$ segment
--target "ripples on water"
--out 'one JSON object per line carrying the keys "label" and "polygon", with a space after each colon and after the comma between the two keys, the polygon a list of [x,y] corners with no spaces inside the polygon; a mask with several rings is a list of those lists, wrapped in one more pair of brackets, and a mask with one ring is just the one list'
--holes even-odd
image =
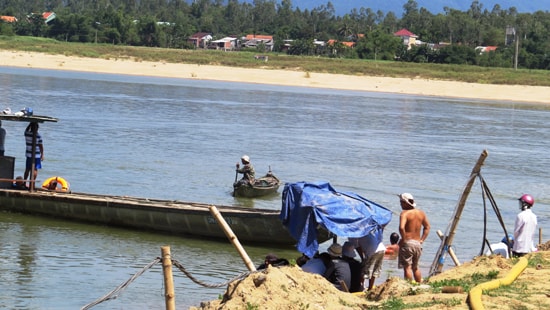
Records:
{"label": "ripples on water", "polygon": [[[433,231],[425,244],[421,268],[428,270],[439,244],[435,230],[445,230],[470,171],[484,148],[490,153],[481,172],[491,188],[509,231],[517,210],[516,198],[526,191],[536,196],[535,212],[545,233],[548,229],[548,184],[545,170],[550,164],[547,143],[550,137],[548,106],[422,97],[386,94],[185,80],[0,68],[0,76],[3,104],[15,110],[31,105],[36,114],[58,117],[59,123],[41,125],[40,130],[45,142],[45,162],[38,179],[59,175],[69,180],[73,191],[182,200],[273,209],[280,208],[280,196],[253,200],[230,197],[231,185],[235,178],[234,165],[243,153],[250,155],[258,174],[266,173],[269,167],[285,182],[327,180],[338,190],[356,192],[397,212],[399,208],[396,193],[411,192],[430,218]],[[7,308],[44,309],[76,309],[102,296],[160,255],[160,247],[169,243],[173,255],[204,282],[220,283],[244,271],[245,267],[230,244],[85,225],[0,213],[0,272],[5,280],[0,285],[0,299]],[[454,244],[459,260],[466,261],[478,254],[482,243],[483,203],[477,182],[460,221]],[[156,266],[136,281],[120,298],[93,308],[163,308],[161,267]],[[202,300],[216,299],[223,290],[200,288],[178,272],[174,272],[178,306],[196,305]],[[7,129],[6,154],[16,157],[16,174],[24,172],[24,124],[4,122],[3,127]],[[294,251],[246,245],[246,251],[258,265],[267,252],[274,251],[292,259],[300,254]],[[489,210],[488,238],[492,241],[502,239],[502,233],[493,213]],[[401,276],[393,261],[385,263],[384,279],[387,272]],[[398,216],[385,229],[387,237],[397,229]]]}

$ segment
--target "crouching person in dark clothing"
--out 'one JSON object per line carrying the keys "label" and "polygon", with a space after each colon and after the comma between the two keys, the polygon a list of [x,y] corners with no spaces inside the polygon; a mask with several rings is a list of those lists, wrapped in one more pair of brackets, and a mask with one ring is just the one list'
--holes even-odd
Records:
{"label": "crouching person in dark clothing", "polygon": [[348,292],[351,285],[351,274],[350,267],[348,262],[342,259],[342,246],[337,243],[333,243],[327,251],[331,258],[331,263],[325,272],[324,277],[329,281],[337,288],[342,291]]}

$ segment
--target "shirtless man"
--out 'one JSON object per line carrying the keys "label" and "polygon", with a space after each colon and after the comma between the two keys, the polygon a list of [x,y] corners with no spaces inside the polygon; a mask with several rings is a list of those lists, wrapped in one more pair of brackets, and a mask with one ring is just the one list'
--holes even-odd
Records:
{"label": "shirtless man", "polygon": [[404,269],[404,278],[408,280],[414,280],[418,283],[422,282],[421,272],[418,267],[419,260],[422,253],[422,245],[429,233],[430,229],[430,225],[426,215],[422,210],[416,209],[416,204],[412,195],[408,193],[399,194],[402,211],[400,215],[399,231],[401,236],[398,265]]}

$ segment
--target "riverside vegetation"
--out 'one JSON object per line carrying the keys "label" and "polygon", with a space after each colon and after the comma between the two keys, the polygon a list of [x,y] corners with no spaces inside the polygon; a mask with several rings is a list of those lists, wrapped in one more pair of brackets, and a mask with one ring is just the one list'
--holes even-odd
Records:
{"label": "riverside vegetation", "polygon": [[458,65],[419,63],[358,59],[331,58],[312,56],[293,56],[282,53],[269,53],[269,62],[259,61],[253,57],[258,52],[246,51],[227,52],[212,50],[192,50],[146,47],[139,47],[105,44],[64,42],[45,38],[18,36],[0,36],[0,49],[7,50],[14,50],[81,57],[109,59],[130,59],[136,61],[145,61],[226,66],[235,67],[292,70],[316,73],[325,73],[351,75],[377,76],[439,80],[448,80],[472,83],[514,85],[545,86],[550,88],[550,70],[537,70],[488,67],[482,67],[470,65]]}

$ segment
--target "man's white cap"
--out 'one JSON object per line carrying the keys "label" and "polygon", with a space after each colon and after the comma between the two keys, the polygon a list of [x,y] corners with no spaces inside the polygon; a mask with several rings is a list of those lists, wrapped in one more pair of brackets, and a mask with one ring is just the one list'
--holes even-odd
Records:
{"label": "man's white cap", "polygon": [[250,162],[249,156],[245,155],[244,154],[241,158],[242,160],[248,163]]}
{"label": "man's white cap", "polygon": [[414,197],[409,193],[403,193],[397,196],[401,197],[400,198],[400,200],[405,202],[409,205],[414,208],[416,207],[416,202],[415,204]]}

